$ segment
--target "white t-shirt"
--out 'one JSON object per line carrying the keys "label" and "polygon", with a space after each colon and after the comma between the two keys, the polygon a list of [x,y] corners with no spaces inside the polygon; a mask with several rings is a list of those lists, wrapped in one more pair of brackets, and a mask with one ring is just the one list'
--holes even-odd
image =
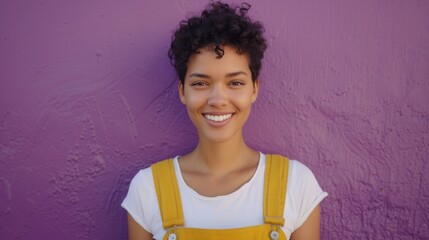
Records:
{"label": "white t-shirt", "polygon": [[[185,227],[217,229],[235,228],[263,224],[263,193],[265,166],[265,154],[261,153],[257,169],[251,180],[232,193],[223,196],[211,197],[202,196],[187,185],[183,179],[178,162],[178,157],[174,158],[175,171],[181,196],[185,222]],[[290,160],[285,208],[284,212],[285,224],[282,229],[289,240],[292,232],[301,226],[313,210],[327,195],[320,187],[311,170],[301,163],[295,160]],[[155,239],[161,240],[165,234],[163,227],[151,169],[147,168],[138,172],[131,182],[128,193],[121,205],[145,230],[152,233]]]}

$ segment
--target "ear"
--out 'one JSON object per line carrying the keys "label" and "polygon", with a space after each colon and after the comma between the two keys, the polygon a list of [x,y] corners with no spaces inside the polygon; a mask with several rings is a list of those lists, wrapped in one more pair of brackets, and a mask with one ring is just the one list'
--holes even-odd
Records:
{"label": "ear", "polygon": [[258,95],[259,89],[259,81],[260,80],[256,79],[253,84],[253,89],[252,102],[253,104],[256,100]]}
{"label": "ear", "polygon": [[180,80],[179,79],[178,90],[179,96],[182,103],[185,104],[184,90],[184,86]]}

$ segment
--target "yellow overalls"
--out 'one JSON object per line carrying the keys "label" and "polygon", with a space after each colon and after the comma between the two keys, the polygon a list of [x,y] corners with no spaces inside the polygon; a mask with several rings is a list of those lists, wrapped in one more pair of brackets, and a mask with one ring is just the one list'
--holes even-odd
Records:
{"label": "yellow overalls", "polygon": [[226,240],[261,240],[266,239],[277,240],[287,240],[286,236],[281,228],[284,224],[285,219],[283,217],[288,174],[289,160],[285,157],[278,155],[268,155],[267,153],[264,182],[264,207],[263,211],[264,219],[264,224],[240,228],[224,229],[208,229],[186,228],[184,225],[184,218],[179,190],[175,172],[173,159],[168,159],[152,165],[152,169],[155,186],[164,229],[167,230],[163,240],[213,240],[217,239]]}

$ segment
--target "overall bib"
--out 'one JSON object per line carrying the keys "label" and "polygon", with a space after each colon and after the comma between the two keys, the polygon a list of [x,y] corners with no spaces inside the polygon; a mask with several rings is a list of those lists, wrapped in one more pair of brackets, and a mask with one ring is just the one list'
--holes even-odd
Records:
{"label": "overall bib", "polygon": [[175,172],[173,159],[168,159],[151,165],[159,206],[164,228],[167,232],[162,240],[219,240],[217,239],[227,240],[287,240],[286,236],[282,230],[285,220],[283,216],[284,211],[288,174],[289,160],[285,157],[278,155],[273,155],[267,154],[266,158],[264,182],[264,193],[263,224],[253,226],[228,229],[210,229],[190,228],[184,227],[184,218],[179,190]]}

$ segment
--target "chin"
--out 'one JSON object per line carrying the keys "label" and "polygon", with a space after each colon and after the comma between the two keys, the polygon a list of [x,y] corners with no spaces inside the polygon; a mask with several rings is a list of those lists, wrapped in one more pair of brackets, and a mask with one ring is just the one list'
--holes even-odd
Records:
{"label": "chin", "polygon": [[214,143],[224,143],[234,139],[235,135],[236,134],[227,133],[229,134],[212,133],[209,133],[205,134],[200,134],[199,136],[200,140],[204,139],[206,141]]}

